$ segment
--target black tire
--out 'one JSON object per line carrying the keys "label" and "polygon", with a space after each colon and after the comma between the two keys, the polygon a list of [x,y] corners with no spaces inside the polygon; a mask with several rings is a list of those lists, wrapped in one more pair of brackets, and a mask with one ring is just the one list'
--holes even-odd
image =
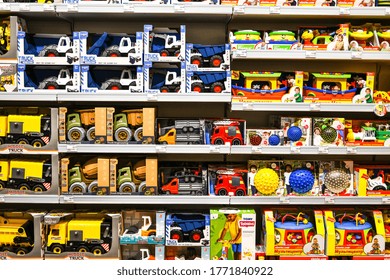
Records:
{"label": "black tire", "polygon": [[160,88],[160,92],[162,93],[166,93],[171,91],[170,90],[169,87],[165,86],[164,86]]}
{"label": "black tire", "polygon": [[210,58],[210,67],[216,67],[216,68],[220,67],[220,66],[223,61],[223,57],[219,55],[215,55]]}
{"label": "black tire", "polygon": [[127,230],[127,233],[130,234],[136,234],[139,230],[139,228],[138,227],[133,225],[134,226],[130,226]]}
{"label": "black tire", "polygon": [[30,144],[27,138],[19,138],[16,142],[17,144],[24,145],[29,145]]}
{"label": "black tire", "polygon": [[175,92],[177,93],[180,92],[181,88],[180,86],[177,86],[174,91]]}
{"label": "black tire", "polygon": [[220,189],[217,194],[217,195],[224,196],[228,195],[228,193],[226,189]]}
{"label": "black tire", "polygon": [[164,49],[160,51],[160,56],[165,56],[163,57],[170,56],[170,52],[168,50]]}
{"label": "black tire", "polygon": [[235,196],[245,196],[245,192],[244,191],[239,189],[239,190],[236,191]]}
{"label": "black tire", "polygon": [[165,191],[166,196],[167,195],[170,195],[171,194],[170,191]]}
{"label": "black tire", "polygon": [[178,230],[171,230],[170,235],[170,239],[175,239],[178,241],[176,242],[181,242],[183,241],[183,237],[184,237],[182,232]]}
{"label": "black tire", "polygon": [[60,88],[59,87],[59,86],[56,82],[50,81],[48,83],[47,81],[44,87],[44,89],[52,89],[52,90]]}
{"label": "black tire", "polygon": [[215,93],[219,93],[223,91],[225,88],[223,83],[219,82],[214,82],[216,83],[213,83],[211,87],[211,91]]}
{"label": "black tire", "polygon": [[190,242],[200,242],[200,241],[203,236],[203,235],[202,231],[198,229],[194,229],[189,235],[189,238]]}
{"label": "black tire", "polygon": [[203,196],[203,191],[202,191],[199,190],[195,192],[195,195],[198,196]]}
{"label": "black tire", "polygon": [[238,139],[233,139],[232,141],[232,145],[241,145],[241,141]]}
{"label": "black tire", "polygon": [[42,192],[46,191],[46,190],[43,185],[39,184],[37,184],[33,186],[32,190],[35,192]]}
{"label": "black tire", "polygon": [[187,176],[186,175],[184,179],[185,183],[188,183],[190,180],[191,179]]}
{"label": "black tire", "polygon": [[20,256],[22,256],[28,254],[28,252],[29,252],[27,248],[19,248],[17,249],[16,249],[15,253]]}
{"label": "black tire", "polygon": [[13,252],[13,251],[12,247],[3,247],[0,251],[5,252]]}
{"label": "black tire", "polygon": [[34,148],[39,148],[45,145],[44,141],[40,139],[36,139],[32,141],[31,144]]}
{"label": "black tire", "polygon": [[202,92],[204,92],[204,85],[202,83],[198,82],[194,83],[191,86],[191,91]]}
{"label": "black tire", "polygon": [[82,246],[84,245],[80,246],[77,248],[77,252],[79,252],[84,253],[89,252],[89,248],[86,246]]}
{"label": "black tire", "polygon": [[[115,82],[111,82],[107,87],[108,90],[120,90],[122,89],[122,85],[119,83]],[[113,89],[113,88],[117,88],[118,89]]]}
{"label": "black tire", "polygon": [[195,64],[199,66],[197,67],[202,67],[203,61],[202,57],[198,55],[195,55],[191,57],[191,64]]}
{"label": "black tire", "polygon": [[6,187],[6,183],[2,181],[0,181],[0,191]]}
{"label": "black tire", "polygon": [[46,50],[46,51],[44,56],[47,57],[59,57],[60,55],[58,51],[54,49],[50,49]]}
{"label": "black tire", "polygon": [[104,254],[105,250],[100,246],[94,246],[91,251],[94,255],[100,255]]}
{"label": "black tire", "polygon": [[18,189],[21,190],[30,190],[30,186],[26,183],[22,183],[18,185]]}
{"label": "black tire", "polygon": [[121,57],[121,52],[120,54],[119,50],[112,49],[112,50],[107,51],[106,54],[107,57]]}
{"label": "black tire", "polygon": [[218,138],[216,140],[215,138],[214,145],[223,145],[226,143],[222,140],[224,139]]}
{"label": "black tire", "polygon": [[382,185],[379,185],[375,187],[372,189],[376,191],[381,190],[387,190],[387,188],[386,187]]}
{"label": "black tire", "polygon": [[197,179],[193,176],[191,176],[190,179],[191,182],[195,182],[196,180]]}

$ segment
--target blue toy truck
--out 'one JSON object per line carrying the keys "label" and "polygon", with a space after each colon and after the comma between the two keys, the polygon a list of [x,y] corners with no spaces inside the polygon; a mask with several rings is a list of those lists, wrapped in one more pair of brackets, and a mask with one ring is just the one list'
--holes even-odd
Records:
{"label": "blue toy truck", "polygon": [[[198,66],[199,67],[206,67],[219,68],[224,61],[224,57],[226,53],[226,45],[222,44],[223,45],[210,45],[192,44],[188,44],[187,47],[190,51],[190,63]],[[229,66],[224,64],[223,70],[229,70]]]}
{"label": "blue toy truck", "polygon": [[189,242],[194,243],[205,246],[209,244],[209,215],[199,214],[168,214],[166,220],[166,229],[167,241],[167,245],[172,245],[170,241],[174,241],[177,243]]}
{"label": "blue toy truck", "polygon": [[[227,77],[228,76],[226,71],[222,71],[218,72],[187,72],[187,79],[191,79],[186,83],[192,86],[191,87],[190,92],[209,92],[220,93],[226,90],[228,90],[225,85],[226,85]],[[186,90],[189,91],[189,89]]]}

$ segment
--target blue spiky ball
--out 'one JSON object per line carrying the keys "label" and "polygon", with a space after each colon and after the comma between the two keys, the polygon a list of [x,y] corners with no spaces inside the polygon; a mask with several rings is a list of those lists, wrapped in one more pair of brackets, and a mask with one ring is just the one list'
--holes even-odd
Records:
{"label": "blue spiky ball", "polygon": [[293,191],[299,194],[303,194],[306,193],[311,190],[314,184],[314,177],[312,173],[309,170],[305,169],[297,169],[292,172],[289,179],[290,186]]}
{"label": "blue spiky ball", "polygon": [[295,142],[296,141],[300,140],[300,139],[302,136],[302,130],[297,126],[291,126],[287,131],[287,135],[290,140]]}
{"label": "blue spiky ball", "polygon": [[276,146],[280,144],[280,137],[275,134],[274,134],[270,136],[268,140],[269,141],[269,145],[274,146]]}

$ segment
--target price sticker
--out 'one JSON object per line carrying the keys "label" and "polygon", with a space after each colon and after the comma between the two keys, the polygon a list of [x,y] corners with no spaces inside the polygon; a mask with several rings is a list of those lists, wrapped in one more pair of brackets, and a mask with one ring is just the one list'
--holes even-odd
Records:
{"label": "price sticker", "polygon": [[350,8],[342,7],[340,7],[339,14],[342,15],[350,15],[351,11]]}
{"label": "price sticker", "polygon": [[287,197],[282,196],[281,198],[280,196],[280,203],[285,204],[290,204],[290,199],[291,198]]}
{"label": "price sticker", "polygon": [[301,148],[297,146],[292,146],[291,149],[291,153],[294,154],[300,154],[301,152]]}
{"label": "price sticker", "polygon": [[329,152],[329,148],[327,147],[318,147],[318,152],[322,154],[328,154]]}
{"label": "price sticker", "polygon": [[238,50],[234,52],[236,57],[239,58],[246,58],[247,56],[247,50]]}
{"label": "price sticker", "polygon": [[308,58],[316,58],[316,51],[306,51],[305,53],[305,57]]}
{"label": "price sticker", "polygon": [[351,58],[354,59],[362,59],[362,52],[360,51],[352,51],[351,54]]}
{"label": "price sticker", "polygon": [[174,5],[174,12],[177,13],[185,13],[185,5]]}
{"label": "price sticker", "polygon": [[335,202],[335,201],[334,197],[325,197],[325,203],[330,204],[334,204]]}
{"label": "price sticker", "polygon": [[220,146],[216,145],[218,146],[212,145],[210,147],[210,152],[213,153],[220,153],[221,149],[220,150]]}
{"label": "price sticker", "polygon": [[310,103],[309,108],[310,111],[321,111],[321,104],[319,103]]}
{"label": "price sticker", "polygon": [[245,14],[245,7],[243,6],[235,6],[233,10],[233,13],[236,14]]}
{"label": "price sticker", "polygon": [[262,153],[262,147],[256,146],[252,146],[252,153],[256,153],[257,154]]}
{"label": "price sticker", "polygon": [[67,145],[66,148],[67,151],[70,152],[77,152],[77,146],[75,145]]}
{"label": "price sticker", "polygon": [[280,14],[281,12],[281,7],[277,6],[271,6],[269,10],[269,14]]}
{"label": "price sticker", "polygon": [[157,145],[156,148],[157,153],[166,153],[167,151],[167,146],[165,145]]}

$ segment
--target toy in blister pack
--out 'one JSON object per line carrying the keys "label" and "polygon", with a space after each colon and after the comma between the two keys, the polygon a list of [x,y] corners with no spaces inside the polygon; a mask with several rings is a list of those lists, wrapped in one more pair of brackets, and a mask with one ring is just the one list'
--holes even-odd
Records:
{"label": "toy in blister pack", "polygon": [[282,161],[270,161],[248,160],[248,167],[249,170],[248,175],[248,180],[249,194],[254,195],[261,195],[270,196],[275,195],[282,196],[286,194],[285,188],[283,186],[281,170],[282,165]]}
{"label": "toy in blister pack", "polygon": [[223,196],[227,195],[238,196],[246,196],[248,192],[247,191],[247,174],[248,172],[245,166],[236,164],[236,165],[208,165],[208,171],[209,191],[210,195],[219,195]]}
{"label": "toy in blister pack", "polygon": [[282,164],[282,172],[283,185],[281,195],[303,195],[316,196],[320,195],[320,191],[318,183],[318,167],[316,161],[301,161],[285,160]]}
{"label": "toy in blister pack", "polygon": [[218,119],[214,120],[205,120],[206,134],[206,144],[217,145],[226,145],[227,143],[231,145],[245,145],[245,138],[244,138],[246,126],[246,121],[239,119],[223,119],[219,120]]}
{"label": "toy in blister pack", "polygon": [[313,118],[313,146],[344,146],[345,136],[345,122],[344,118]]}
{"label": "toy in blister pack", "polygon": [[374,120],[346,120],[345,123],[346,146],[383,146],[387,147],[390,146],[390,128],[390,121]]}
{"label": "toy in blister pack", "polygon": [[312,118],[288,117],[280,117],[277,123],[278,125],[280,122],[280,127],[283,131],[284,141],[283,145],[288,146],[311,146],[311,139],[312,131],[311,133],[312,123]]}
{"label": "toy in blister pack", "polygon": [[356,182],[358,190],[358,196],[390,196],[390,166],[386,165],[360,165],[360,164],[355,167],[355,172]]}
{"label": "toy in blister pack", "polygon": [[318,161],[319,171],[318,175],[319,181],[320,191],[322,195],[330,196],[334,195],[345,196],[355,196],[357,192],[353,177],[354,173],[353,170],[353,161]]}
{"label": "toy in blister pack", "polygon": [[284,144],[284,134],[282,129],[247,129],[246,132],[246,141],[247,145],[256,146],[279,146]]}

